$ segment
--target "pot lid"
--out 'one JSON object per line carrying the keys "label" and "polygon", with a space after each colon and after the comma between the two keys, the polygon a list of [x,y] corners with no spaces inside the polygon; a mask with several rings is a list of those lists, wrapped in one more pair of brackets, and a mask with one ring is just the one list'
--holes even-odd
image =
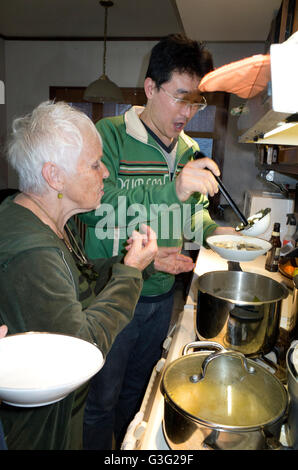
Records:
{"label": "pot lid", "polygon": [[243,366],[243,362],[235,351],[222,351],[213,355],[205,370],[205,376],[196,382],[196,376],[201,376],[203,360],[210,359],[211,355],[202,352],[190,354],[182,357],[171,363],[164,373],[163,384],[165,395],[182,413],[205,423],[229,428],[258,427],[277,420],[285,411],[287,403],[286,391],[280,381],[263,367],[250,360],[245,359],[250,370],[253,365],[254,372],[248,371]]}

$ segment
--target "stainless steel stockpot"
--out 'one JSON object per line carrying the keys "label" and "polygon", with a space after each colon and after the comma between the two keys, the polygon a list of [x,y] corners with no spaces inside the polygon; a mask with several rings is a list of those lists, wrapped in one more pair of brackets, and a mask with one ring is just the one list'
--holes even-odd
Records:
{"label": "stainless steel stockpot", "polygon": [[[197,342],[186,345],[183,355],[168,365],[162,379],[162,388],[164,396],[164,407],[163,428],[166,441],[172,450],[197,450],[212,449],[235,450],[252,450],[278,447],[280,431],[288,403],[286,390],[280,381],[263,367],[238,352],[225,350],[220,344],[204,342]],[[188,350],[192,347],[202,348],[211,347],[218,352],[197,351],[188,355]]]}
{"label": "stainless steel stockpot", "polygon": [[248,356],[266,354],[272,350],[278,337],[282,300],[288,296],[288,289],[280,283],[267,276],[241,271],[215,271],[206,273],[199,277],[198,282],[199,287],[196,320],[196,332],[199,339],[218,342],[228,349],[236,350]]}

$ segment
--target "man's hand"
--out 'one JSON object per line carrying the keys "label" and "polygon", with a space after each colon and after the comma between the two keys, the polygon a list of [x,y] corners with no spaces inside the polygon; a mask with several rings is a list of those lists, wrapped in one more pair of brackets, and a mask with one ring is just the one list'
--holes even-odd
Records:
{"label": "man's hand", "polygon": [[176,180],[176,193],[181,202],[186,201],[195,191],[205,195],[208,193],[211,196],[218,192],[218,184],[213,175],[219,176],[220,172],[216,163],[210,158],[206,157],[201,159],[191,161],[186,164]]}
{"label": "man's hand", "polygon": [[240,235],[242,234],[238,232],[234,229],[236,228],[225,226],[220,226],[222,227],[217,227],[211,235],[211,236],[216,235]]}
{"label": "man's hand", "polygon": [[154,262],[154,266],[156,270],[161,271],[175,275],[184,272],[189,272],[193,270],[195,265],[190,257],[180,254],[181,247],[159,247]]}

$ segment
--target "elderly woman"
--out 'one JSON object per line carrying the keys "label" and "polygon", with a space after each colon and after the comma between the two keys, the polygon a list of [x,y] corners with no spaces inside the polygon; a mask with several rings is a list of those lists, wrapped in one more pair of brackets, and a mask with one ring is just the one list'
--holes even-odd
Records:
{"label": "elderly woman", "polygon": [[[153,260],[157,250],[154,233],[148,227],[146,237],[134,231],[126,256],[102,260],[96,260],[91,264],[85,257],[83,248],[71,218],[75,214],[97,208],[103,194],[103,181],[109,174],[101,160],[102,152],[101,139],[95,127],[87,116],[64,103],[44,102],[29,115],[14,121],[12,138],[8,150],[9,162],[19,175],[19,193],[4,200],[0,207],[0,325],[7,325],[9,334],[31,331],[46,331],[76,336],[97,344],[105,356],[116,336],[132,318],[143,283],[143,271]],[[35,408],[18,408],[1,403],[0,414],[8,449],[81,449],[82,417],[87,387],[82,388],[57,403]]]}
{"label": "elderly woman", "polygon": [[[2,424],[0,419],[0,450],[7,450],[7,448],[4,435]],[[7,327],[6,325],[2,325],[1,327],[0,325],[0,339],[4,337],[7,333]],[[1,405],[1,401],[0,403]]]}

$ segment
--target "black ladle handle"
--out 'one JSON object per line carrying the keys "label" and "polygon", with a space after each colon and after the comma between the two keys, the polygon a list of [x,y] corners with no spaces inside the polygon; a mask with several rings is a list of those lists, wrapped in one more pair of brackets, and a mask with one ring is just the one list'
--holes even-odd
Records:
{"label": "black ladle handle", "polygon": [[[219,177],[213,174],[214,177],[218,183],[221,192],[228,202],[231,207],[235,213],[241,220],[245,226],[249,225],[247,220],[231,197]],[[194,159],[196,160],[207,157],[201,152],[197,151],[194,155]]]}

